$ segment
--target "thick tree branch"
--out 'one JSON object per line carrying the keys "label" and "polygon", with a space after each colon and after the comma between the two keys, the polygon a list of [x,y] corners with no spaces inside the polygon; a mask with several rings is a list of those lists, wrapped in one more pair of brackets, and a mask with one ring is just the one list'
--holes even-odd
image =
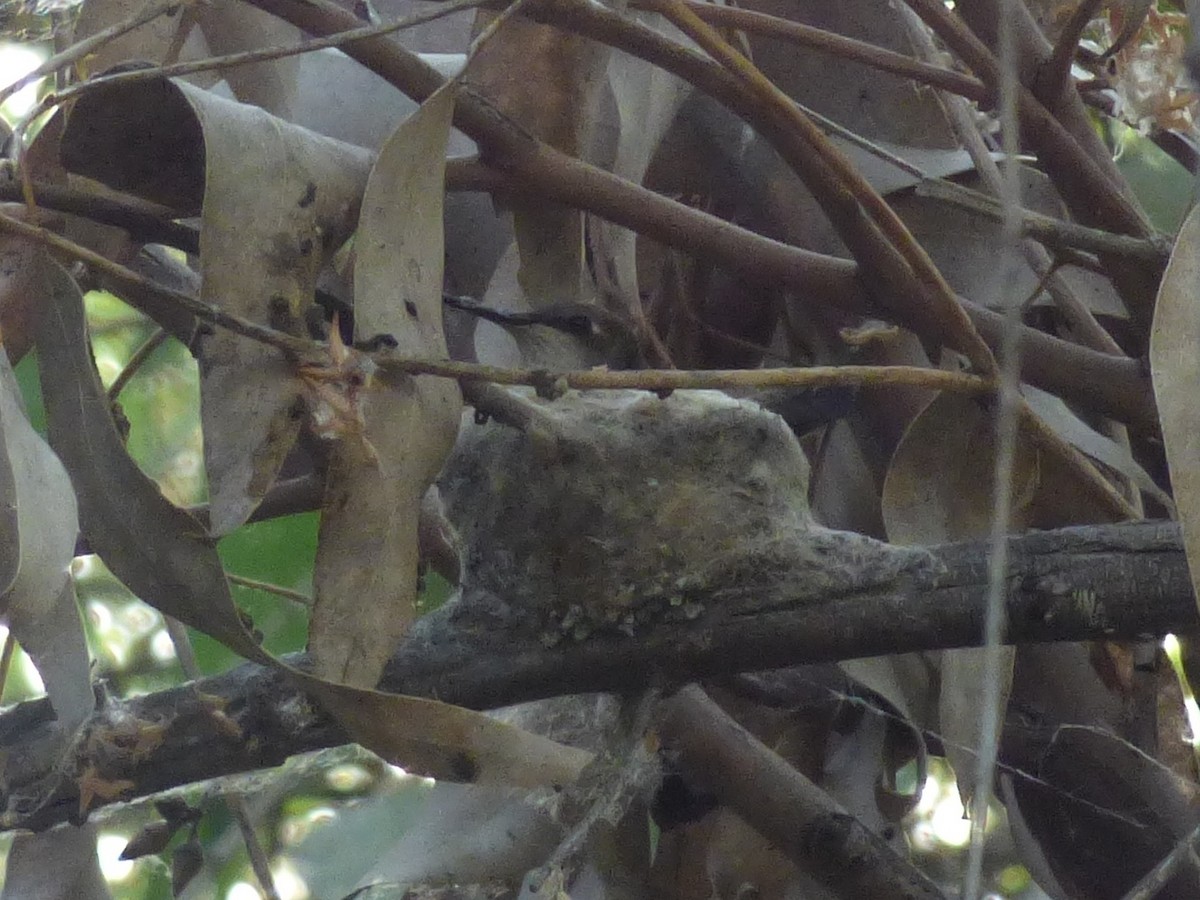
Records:
{"label": "thick tree branch", "polygon": [[665,743],[679,758],[679,763],[692,782],[709,787],[722,804],[734,810],[804,870],[841,897],[893,898],[897,900],[933,900],[947,896],[939,888],[877,835],[733,719],[698,687],[689,685],[668,702],[660,730]]}
{"label": "thick tree branch", "polygon": [[[881,654],[978,645],[987,588],[986,544],[975,542],[911,551],[854,538],[847,543],[835,531],[824,546],[793,547],[773,546],[768,558],[759,549],[633,628],[632,636],[615,627],[547,648],[544,627],[499,597],[470,591],[458,602],[424,618],[401,647],[386,672],[381,688],[482,708],[575,692],[640,690],[655,682],[666,687],[739,672]],[[276,672],[248,664],[226,674],[162,692],[101,705],[69,766],[76,773],[90,772],[110,784],[130,783],[114,799],[124,800],[209,778],[278,765],[291,755],[346,742],[340,728]],[[1200,627],[1177,526],[1164,522],[1064,529],[1012,538],[1004,630],[1009,643],[1143,638]],[[19,796],[41,797],[46,764],[34,741],[51,720],[48,704],[38,701],[21,705],[0,716],[0,748],[7,754],[4,828],[41,828],[80,817],[79,785],[68,780],[42,808],[19,811]],[[811,560],[814,549],[848,579],[841,589],[819,597],[811,594]],[[862,565],[880,549],[893,566]]]}

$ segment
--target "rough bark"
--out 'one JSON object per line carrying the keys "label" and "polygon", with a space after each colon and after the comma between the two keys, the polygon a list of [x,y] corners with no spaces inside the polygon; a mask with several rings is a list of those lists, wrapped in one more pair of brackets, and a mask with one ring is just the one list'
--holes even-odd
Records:
{"label": "rough bark", "polygon": [[[987,551],[984,543],[954,544],[914,553],[858,538],[839,544],[836,531],[824,549],[826,565],[840,567],[845,578],[836,591],[814,597],[810,583],[812,546],[797,549],[792,568],[783,546],[772,547],[772,568],[763,571],[761,550],[742,567],[727,567],[728,578],[689,588],[687,600],[644,622],[629,635],[617,627],[597,629],[586,637],[546,647],[544,628],[494,594],[472,593],[422,620],[398,650],[386,672],[381,688],[482,708],[584,691],[630,691],[656,682],[666,687],[734,673],[879,654],[978,645],[984,613]],[[294,754],[344,743],[346,738],[330,718],[275,672],[248,664],[222,675],[146,696],[102,703],[64,768],[124,789],[91,799],[91,808],[214,777],[278,765]],[[1064,529],[1012,538],[1006,598],[1006,639],[1012,643],[1148,637],[1195,630],[1200,625],[1177,527],[1166,522]],[[0,748],[6,755],[3,828],[40,828],[80,818],[79,783],[68,779],[45,800],[48,775],[38,740],[52,716],[45,701],[34,701],[0,714]],[[880,569],[878,560],[898,552],[900,565]],[[864,556],[876,556],[875,566],[862,569]]]}

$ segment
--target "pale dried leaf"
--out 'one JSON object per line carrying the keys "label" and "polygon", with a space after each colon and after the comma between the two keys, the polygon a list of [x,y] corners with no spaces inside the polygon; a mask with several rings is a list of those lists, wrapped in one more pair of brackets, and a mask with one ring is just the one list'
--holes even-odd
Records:
{"label": "pale dried leaf", "polygon": [[1196,402],[1200,384],[1200,316],[1197,299],[1200,293],[1200,208],[1194,206],[1180,229],[1158,293],[1150,343],[1151,370],[1173,490],[1193,584],[1200,585],[1200,405]]}
{"label": "pale dried leaf", "polygon": [[[202,298],[247,318],[300,334],[304,315],[312,300],[322,259],[348,236],[371,162],[367,152],[283,123],[252,106],[227,103],[195,89],[182,88],[204,130],[206,182],[201,235]],[[220,331],[201,345],[201,394],[212,533],[221,535],[243,524],[269,488],[297,434],[296,384],[287,364],[275,351]]]}
{"label": "pale dried leaf", "polygon": [[[210,0],[195,6],[196,20],[213,55],[227,55],[273,46],[285,46],[299,44],[302,35],[299,29],[270,14],[235,0]],[[293,121],[291,113],[297,99],[299,87],[297,76],[302,65],[302,58],[294,55],[278,59],[257,62],[225,69],[221,74],[238,100],[257,106],[288,121]],[[328,85],[324,94],[327,105],[352,106],[356,104],[328,104]]]}
{"label": "pale dried leaf", "polygon": [[1011,693],[1016,654],[1015,647],[999,648],[999,666],[994,669],[989,665],[986,648],[969,647],[946,651],[939,654],[941,683],[938,699],[939,732],[943,740],[947,759],[954,770],[958,789],[964,806],[968,806],[975,792],[982,724],[986,714],[982,701],[984,680],[999,676],[998,714],[1002,717]]}
{"label": "pale dried leaf", "polygon": [[[329,468],[314,577],[314,605],[309,641],[318,676],[362,687],[372,687],[416,613],[419,512],[422,498],[452,447],[461,415],[461,397],[457,383],[439,378],[405,378],[380,382],[362,393],[363,435],[346,435],[337,445]],[[434,95],[400,126],[382,150],[367,187],[356,243],[355,284],[355,329],[359,338],[390,333],[402,354],[435,358],[447,356],[442,321],[444,158],[455,97],[453,86]]]}
{"label": "pale dried leaf", "polygon": [[87,718],[94,706],[88,651],[69,570],[79,529],[75,498],[68,475],[58,457],[32,427],[25,413],[19,387],[6,354],[0,349],[0,436],[15,498],[16,530],[5,535],[19,545],[19,561],[15,578],[0,599],[0,608],[7,616],[14,636],[28,651],[43,678],[51,702],[64,731],[71,733]]}

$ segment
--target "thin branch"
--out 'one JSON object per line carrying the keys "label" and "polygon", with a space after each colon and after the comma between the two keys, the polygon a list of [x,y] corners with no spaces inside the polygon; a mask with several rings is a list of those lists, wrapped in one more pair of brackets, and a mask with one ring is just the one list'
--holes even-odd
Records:
{"label": "thin branch", "polygon": [[760,369],[746,370],[627,370],[615,371],[600,369],[558,371],[503,368],[474,363],[405,358],[386,351],[375,354],[375,360],[382,371],[416,375],[432,375],[468,381],[484,381],[499,385],[533,387],[551,396],[567,389],[584,390],[642,390],[660,392],[689,389],[737,389],[826,387],[834,385],[885,388],[902,385],[975,394],[988,394],[994,389],[990,381],[969,374],[928,368],[899,366],[856,366]]}
{"label": "thin branch", "polygon": [[690,782],[705,785],[724,804],[758,831],[802,870],[842,897],[903,898],[945,898],[934,883],[808,779],[730,717],[697,686],[684,687],[665,705],[658,727],[666,747],[676,755]]}
{"label": "thin branch", "polygon": [[[993,93],[981,80],[957,71],[925,62],[872,44],[798,22],[751,10],[686,0],[687,5],[702,19],[708,23],[780,40],[823,52],[912,80],[918,83],[945,90],[984,104],[990,104],[994,99]],[[633,0],[632,8],[654,10],[661,4],[661,0]]]}
{"label": "thin branch", "polygon": [[[130,288],[170,301],[203,321],[226,328],[249,339],[271,346],[288,355],[301,355],[319,351],[320,346],[314,342],[300,339],[225,312],[219,308],[183,293],[165,288],[121,265],[112,262],[99,254],[40,227],[23,222],[0,212],[0,231],[16,234],[84,263],[110,278],[119,286]],[[133,303],[138,303],[137,294],[132,292],[126,296]],[[153,316],[152,310],[142,309]]]}
{"label": "thin branch", "polygon": [[[148,243],[161,243],[192,253],[199,251],[199,233],[195,227],[174,221],[176,212],[148,201],[126,195],[100,195],[73,186],[31,182],[32,194],[37,207],[87,218],[100,223],[125,229],[137,240]],[[25,197],[22,185],[9,165],[0,162],[0,201],[24,202]]]}
{"label": "thin branch", "polygon": [[342,48],[358,40],[387,35],[445,17],[466,9],[473,9],[486,4],[492,0],[453,0],[442,5],[386,23],[355,28],[325,38],[313,39],[299,44],[254,50],[174,64],[141,68],[99,76],[50,94],[41,101],[34,115],[54,106],[67,103],[82,94],[112,86],[158,78],[181,77],[207,71],[224,70],[255,63],[280,59],[330,48]]}
{"label": "thin branch", "polygon": [[157,327],[150,337],[145,340],[133,353],[108,389],[107,394],[110,401],[116,400],[133,377],[154,352],[167,341],[170,335],[164,328]]}
{"label": "thin branch", "polygon": [[[1163,266],[1170,257],[1171,243],[1165,236],[1157,235],[1141,238],[1111,232],[1052,217],[1029,209],[1022,209],[1020,226],[1022,234],[1036,239],[1052,249],[1069,248],[1103,254],[1119,255]],[[914,187],[915,195],[935,198],[997,221],[1003,216],[999,202],[992,197],[947,179],[929,179]]]}
{"label": "thin branch", "polygon": [[174,617],[163,615],[167,633],[170,638],[185,678],[189,681],[194,681],[202,677],[202,675],[186,625]]}
{"label": "thin branch", "polygon": [[267,900],[281,900],[276,888],[266,853],[257,835],[244,798],[240,794],[225,793],[226,802],[237,824],[246,848],[251,867]]}
{"label": "thin branch", "polygon": [[[513,369],[464,362],[405,358],[387,350],[372,354],[381,371],[413,375],[428,375],[509,385],[525,385],[551,392],[563,389],[641,389],[661,392],[682,389],[826,386],[834,384],[886,387],[900,384],[984,394],[991,389],[987,380],[967,374],[914,367],[846,367],[746,370],[647,370],[611,371],[599,369],[563,372]],[[183,293],[166,289],[94,252],[39,227],[0,213],[0,231],[10,231],[81,260],[122,284],[129,284],[169,299],[197,318],[277,349],[291,357],[304,357],[322,353],[322,343],[301,339],[233,315]]]}
{"label": "thin branch", "polygon": [[279,596],[305,607],[311,607],[313,603],[312,598],[300,592],[271,583],[227,572],[225,574],[228,581],[232,584],[251,589],[258,590]]}
{"label": "thin branch", "polygon": [[1049,60],[1043,64],[1039,79],[1046,91],[1065,91],[1071,82],[1071,68],[1075,58],[1077,47],[1086,27],[1099,12],[1105,0],[1082,0],[1059,36],[1058,41]]}
{"label": "thin branch", "polygon": [[[987,380],[963,373],[913,367],[833,367],[821,369],[707,370],[690,371],[670,370],[607,371],[598,369],[562,372],[514,369],[463,362],[405,358],[385,349],[372,354],[381,371],[413,375],[429,375],[499,384],[532,386],[551,393],[564,389],[641,389],[661,392],[681,389],[821,386],[835,384],[885,387],[902,384],[983,394],[991,389]],[[166,289],[90,250],[43,229],[0,213],[0,230],[15,233],[80,260],[113,278],[119,284],[133,285],[167,299],[202,320],[277,349],[290,357],[306,357],[323,352],[323,343],[301,339],[233,315],[183,293]]]}
{"label": "thin branch", "polygon": [[133,15],[75,43],[50,57],[31,71],[0,91],[0,104],[2,104],[19,90],[41,78],[76,62],[120,36],[184,5],[189,0],[161,0],[156,3],[150,3]]}

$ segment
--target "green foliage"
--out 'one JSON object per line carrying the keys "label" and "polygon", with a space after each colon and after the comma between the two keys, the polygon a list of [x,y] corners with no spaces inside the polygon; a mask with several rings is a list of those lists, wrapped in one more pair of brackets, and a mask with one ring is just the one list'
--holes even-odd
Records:
{"label": "green foliage", "polygon": [[1109,119],[1111,124],[1110,133],[1115,149],[1115,159],[1117,166],[1146,210],[1154,226],[1164,233],[1173,235],[1177,232],[1193,200],[1194,177],[1181,165],[1138,131]]}

